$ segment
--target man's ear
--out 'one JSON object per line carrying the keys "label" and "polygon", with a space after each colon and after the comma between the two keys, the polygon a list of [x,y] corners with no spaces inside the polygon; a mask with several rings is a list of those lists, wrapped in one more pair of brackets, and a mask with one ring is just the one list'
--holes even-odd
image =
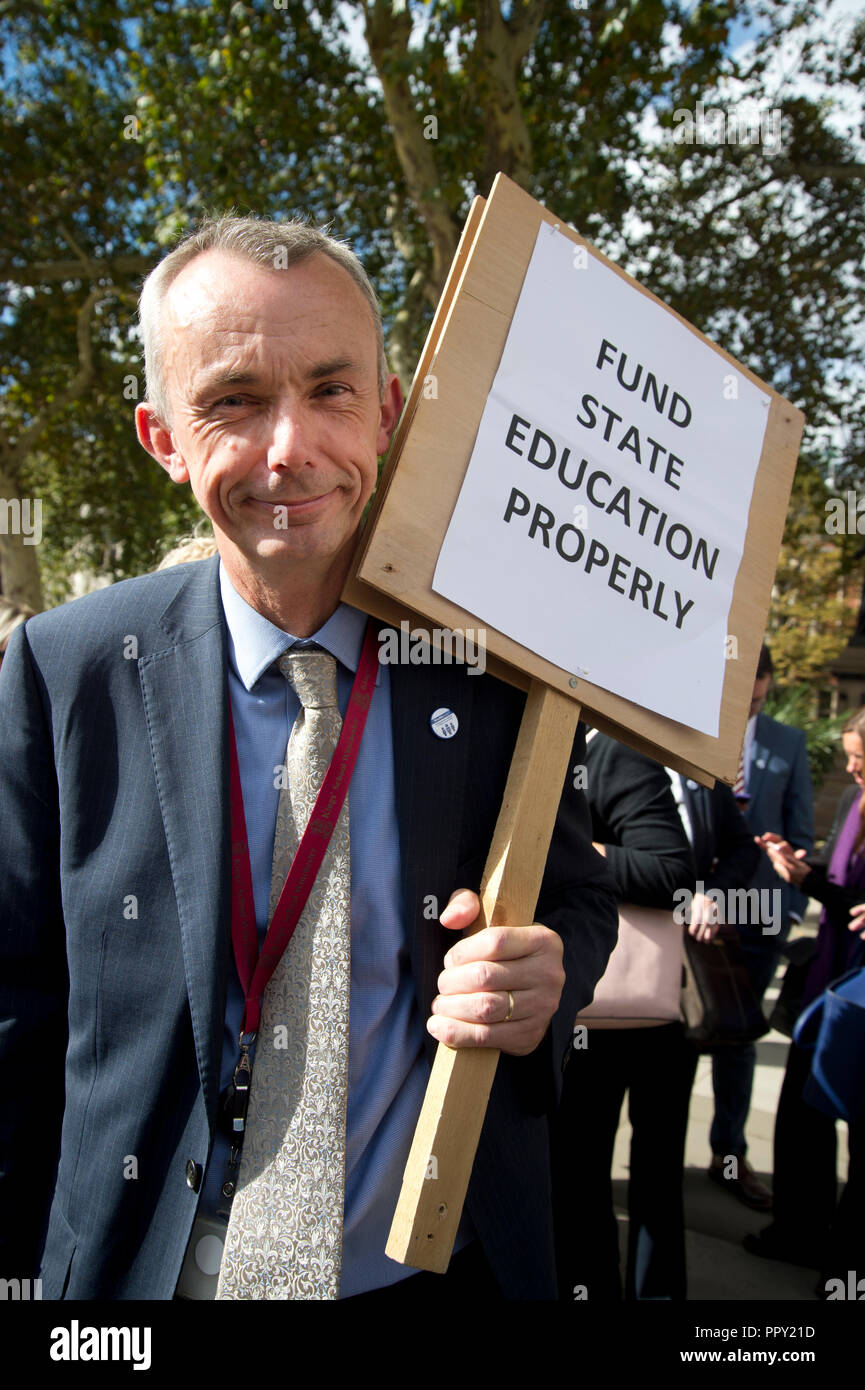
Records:
{"label": "man's ear", "polygon": [[158,417],[148,402],[142,402],[135,407],[135,421],[139,441],[144,449],[153,456],[168,473],[173,482],[181,484],[189,481],[189,475],[185,462],[176,447],[172,431]]}
{"label": "man's ear", "polygon": [[380,457],[386,452],[393,432],[401,412],[403,401],[402,391],[398,377],[393,373],[389,379],[382,399],[379,434],[377,441],[377,453]]}

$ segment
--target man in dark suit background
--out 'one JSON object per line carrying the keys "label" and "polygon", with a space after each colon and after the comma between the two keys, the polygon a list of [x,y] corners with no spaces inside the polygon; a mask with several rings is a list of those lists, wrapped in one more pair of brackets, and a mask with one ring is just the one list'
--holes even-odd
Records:
{"label": "man in dark suit background", "polygon": [[[186,242],[151,275],[141,299],[149,398],[136,412],[140,440],[179,485],[188,482],[213,525],[221,557],[122,584],[34,620],[12,640],[1,679],[0,832],[9,856],[2,883],[2,1198],[0,1276],[27,1277],[39,1266],[45,1298],[172,1298],[200,1207],[219,1216],[218,1104],[231,1072],[241,1001],[230,950],[231,882],[227,752],[229,703],[236,727],[259,935],[265,926],[276,807],[273,781],[296,710],[272,664],[279,651],[310,640],[335,657],[343,714],[365,619],[339,602],[362,514],[400,409],[399,383],[386,373],[376,299],[358,263],[338,244],[303,226],[225,218]],[[616,912],[606,869],[592,850],[586,801],[567,781],[533,927],[486,929],[443,952],[478,913],[477,891],[525,698],[490,678],[447,666],[393,667],[381,669],[351,791],[352,984],[342,1296],[379,1290],[410,1273],[381,1253],[434,1043],[502,1048],[454,1260],[453,1293],[467,1283],[509,1297],[554,1297],[545,1111],[554,1098],[576,1011],[590,999],[615,939]],[[458,717],[453,738],[438,739],[431,716],[443,707]],[[396,1288],[428,1298],[436,1276],[417,1275]]]}
{"label": "man in dark suit background", "polygon": [[[773,674],[770,652],[764,643],[760,652],[743,751],[744,786],[739,789],[740,808],[754,836],[770,831],[780,835],[797,848],[813,848],[813,799],[805,734],[762,713]],[[754,1044],[721,1050],[712,1057],[715,1113],[710,1135],[713,1156],[708,1175],[747,1205],[760,1210],[771,1208],[771,1194],[746,1161],[745,1125],[750,1107],[756,1052]],[[753,911],[753,900],[736,924],[756,998],[761,1000],[776,971],[781,949],[793,921],[800,921],[807,905],[807,897],[776,875],[767,855],[762,854],[748,888],[759,892],[759,912]],[[738,1158],[736,1183],[725,1182],[730,1156]]]}

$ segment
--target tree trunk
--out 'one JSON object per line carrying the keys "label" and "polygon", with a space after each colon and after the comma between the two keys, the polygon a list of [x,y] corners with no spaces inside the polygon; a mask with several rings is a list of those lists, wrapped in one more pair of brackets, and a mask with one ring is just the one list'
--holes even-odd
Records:
{"label": "tree trunk", "polygon": [[486,144],[486,154],[478,191],[486,197],[497,173],[502,172],[528,190],[532,171],[531,141],[520,103],[518,86],[521,67],[533,44],[544,13],[544,0],[525,0],[522,5],[512,4],[510,20],[504,20],[498,0],[479,0],[476,11],[477,39],[473,55],[478,88],[482,91]]}
{"label": "tree trunk", "polygon": [[0,588],[4,597],[15,603],[25,604],[39,612],[43,606],[43,595],[38,560],[38,543],[41,538],[41,499],[22,498],[20,491],[5,472],[0,472]]}
{"label": "tree trunk", "polygon": [[435,299],[441,293],[459,240],[460,228],[453,211],[439,190],[440,180],[431,129],[425,132],[425,116],[418,108],[408,78],[408,47],[412,26],[409,6],[395,11],[388,0],[374,0],[366,6],[366,33],[370,54],[382,84],[385,107],[392,130],[395,148],[411,198],[425,225],[432,251],[430,283]]}

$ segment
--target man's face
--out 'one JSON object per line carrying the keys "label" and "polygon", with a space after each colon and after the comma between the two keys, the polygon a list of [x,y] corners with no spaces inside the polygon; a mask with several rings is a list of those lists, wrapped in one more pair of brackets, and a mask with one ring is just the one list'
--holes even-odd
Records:
{"label": "man's face", "polygon": [[756,715],[762,710],[766,700],[771,682],[771,675],[756,678],[755,680],[749,713],[749,717]]}
{"label": "man's face", "polygon": [[212,250],[190,262],[171,285],[163,307],[163,367],[171,414],[170,425],[157,421],[146,404],[137,409],[139,437],[177,483],[187,481],[212,522],[224,561],[257,572],[289,572],[296,561],[322,576],[349,560],[354,533],[377,480],[377,456],[385,451],[400,408],[399,384],[392,377],[381,403],[378,390],[376,337],[370,307],[346,271],[321,253],[283,270],[273,270]]}

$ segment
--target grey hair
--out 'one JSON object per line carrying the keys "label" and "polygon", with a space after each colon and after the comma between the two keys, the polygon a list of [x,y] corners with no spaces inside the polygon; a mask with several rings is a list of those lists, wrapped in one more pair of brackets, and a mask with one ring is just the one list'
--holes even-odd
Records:
{"label": "grey hair", "polygon": [[161,422],[169,423],[169,405],[162,361],[161,321],[164,300],[169,287],[187,264],[206,251],[219,250],[258,265],[277,270],[299,263],[317,252],[326,255],[347,271],[366,299],[372,312],[377,342],[377,369],[379,397],[383,399],[388,373],[380,308],[374,289],[360,261],[350,248],[324,231],[298,221],[279,222],[256,218],[227,215],[217,218],[206,218],[169,253],[146,278],[139,298],[139,315],[144,349],[147,398]]}

